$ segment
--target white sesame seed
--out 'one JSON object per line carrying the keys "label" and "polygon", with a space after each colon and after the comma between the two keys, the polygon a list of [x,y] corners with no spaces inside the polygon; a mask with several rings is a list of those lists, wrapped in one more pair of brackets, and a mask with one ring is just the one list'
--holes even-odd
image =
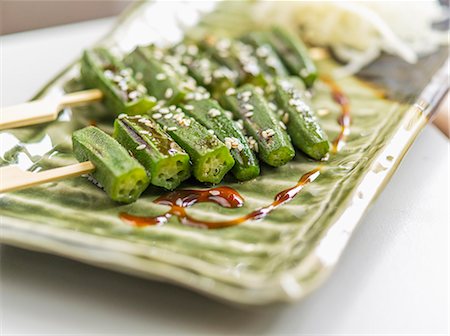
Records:
{"label": "white sesame seed", "polygon": [[208,114],[209,116],[214,118],[215,117],[219,116],[221,114],[220,110],[219,110],[215,108],[211,108],[208,112]]}
{"label": "white sesame seed", "polygon": [[249,118],[253,116],[254,112],[250,111],[246,113],[245,112],[245,117],[248,117]]}
{"label": "white sesame seed", "polygon": [[237,91],[233,88],[228,88],[225,92],[225,93],[227,96],[234,95],[236,92]]}
{"label": "white sesame seed", "polygon": [[273,102],[269,102],[268,104],[269,108],[273,110],[274,111],[278,110],[277,109],[277,107]]}
{"label": "white sesame seed", "polygon": [[139,133],[144,135],[149,134],[149,132],[145,130],[139,130]]}
{"label": "white sesame seed", "polygon": [[211,133],[209,134],[214,135],[214,133],[215,135],[214,130],[210,129],[208,129],[208,133]]}
{"label": "white sesame seed", "polygon": [[167,88],[167,90],[166,90],[164,95],[166,99],[170,99],[173,95],[173,89],[171,88]]}
{"label": "white sesame seed", "polygon": [[107,70],[103,72],[105,73],[104,74],[106,78],[111,79],[115,76],[114,75],[112,71],[111,70]]}
{"label": "white sesame seed", "polygon": [[153,102],[157,102],[157,98],[153,96],[149,96],[148,99],[149,101]]}
{"label": "white sesame seed", "polygon": [[173,117],[173,113],[169,113],[164,116],[165,119],[169,119]]}
{"label": "white sesame seed", "polygon": [[244,108],[249,111],[250,111],[254,110],[254,106],[250,104],[244,104]]}
{"label": "white sesame seed", "polygon": [[177,129],[177,127],[171,126],[173,127],[168,127],[167,130],[170,131],[176,131]]}
{"label": "white sesame seed", "polygon": [[264,95],[264,92],[262,88],[260,87],[255,87],[255,90],[258,94],[263,95]]}
{"label": "white sesame seed", "polygon": [[229,111],[225,111],[225,114],[227,118],[232,119],[233,119],[233,113]]}
{"label": "white sesame seed", "polygon": [[169,107],[169,111],[173,111],[172,112],[176,110],[177,107],[174,105],[170,105]]}
{"label": "white sesame seed", "polygon": [[141,118],[137,120],[139,121],[137,122],[141,123],[145,123],[149,120],[145,118]]}
{"label": "white sesame seed", "polygon": [[138,146],[137,145],[136,150],[142,150],[146,148],[146,145],[144,144],[142,144]]}
{"label": "white sesame seed", "polygon": [[214,196],[216,196],[220,195],[220,191],[216,190],[210,190],[209,193]]}
{"label": "white sesame seed", "polygon": [[193,110],[194,110],[194,106],[190,105],[185,105],[184,107],[185,109],[190,111]]}
{"label": "white sesame seed", "polygon": [[152,115],[153,119],[158,119],[162,117],[162,114],[160,113],[155,113]]}
{"label": "white sesame seed", "polygon": [[161,81],[166,79],[167,78],[166,74],[162,73],[158,73],[155,77],[158,81]]}
{"label": "white sesame seed", "polygon": [[119,114],[118,119],[120,119],[120,120],[125,118],[128,116],[124,113],[120,113],[122,114]]}
{"label": "white sesame seed", "polygon": [[287,129],[285,123],[284,125],[283,121],[279,121],[279,123],[282,128],[282,129],[286,130]]}
{"label": "white sesame seed", "polygon": [[160,113],[165,114],[169,113],[170,112],[168,108],[164,107],[165,108],[161,108],[159,111]]}

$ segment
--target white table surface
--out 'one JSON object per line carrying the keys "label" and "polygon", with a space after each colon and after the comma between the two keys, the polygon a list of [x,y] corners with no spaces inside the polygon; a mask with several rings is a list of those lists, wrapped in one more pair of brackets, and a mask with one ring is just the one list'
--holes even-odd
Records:
{"label": "white table surface", "polygon": [[[199,334],[316,335],[366,335],[409,334],[448,335],[449,271],[449,142],[432,126],[428,126],[419,137],[390,183],[362,221],[335,271],[323,286],[303,301],[298,303],[255,310],[244,310],[223,305],[181,288],[148,281],[100,269],[58,257],[31,252],[7,246],[1,246],[1,335],[70,335]],[[1,97],[3,106],[21,102],[28,98],[63,67],[79,55],[81,50],[92,43],[109,29],[112,19],[94,21],[18,34],[2,37]]]}

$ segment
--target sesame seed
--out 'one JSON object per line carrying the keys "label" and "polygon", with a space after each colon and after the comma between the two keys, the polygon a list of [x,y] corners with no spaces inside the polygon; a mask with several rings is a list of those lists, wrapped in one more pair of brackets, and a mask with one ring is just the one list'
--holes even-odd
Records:
{"label": "sesame seed", "polygon": [[115,76],[114,75],[112,71],[111,70],[107,70],[103,72],[105,73],[104,74],[106,78],[111,79]]}
{"label": "sesame seed", "polygon": [[286,130],[287,128],[285,124],[284,125],[283,121],[279,121],[279,123],[282,128],[282,129]]}
{"label": "sesame seed", "polygon": [[245,113],[245,117],[249,117],[248,118],[252,117],[254,113],[252,111],[248,111],[250,112]]}
{"label": "sesame seed", "polygon": [[164,95],[166,99],[170,99],[173,95],[173,89],[171,88],[167,88],[167,90],[166,90]]}
{"label": "sesame seed", "polygon": [[255,87],[255,90],[258,94],[263,95],[264,95],[264,92],[262,88],[260,87]]}
{"label": "sesame seed", "polygon": [[142,144],[138,146],[137,145],[136,150],[142,150],[146,148],[146,145],[144,144]]}
{"label": "sesame seed", "polygon": [[162,114],[160,113],[155,113],[152,115],[153,119],[158,119],[162,117]]}
{"label": "sesame seed", "polygon": [[244,108],[247,110],[251,111],[254,110],[254,106],[250,104],[244,104]]}
{"label": "sesame seed", "polygon": [[236,92],[237,91],[233,88],[228,88],[225,92],[225,93],[227,96],[234,95]]}
{"label": "sesame seed", "polygon": [[173,113],[169,113],[164,116],[165,119],[169,119],[173,117]]}
{"label": "sesame seed", "polygon": [[289,115],[290,114],[287,113],[283,114],[282,119],[283,123],[286,124],[289,122]]}
{"label": "sesame seed", "polygon": [[169,107],[169,111],[173,111],[172,112],[176,110],[177,107],[174,105],[170,105]]}
{"label": "sesame seed", "polygon": [[210,190],[209,193],[214,196],[219,196],[220,195],[220,191],[216,190]]}
{"label": "sesame seed", "polygon": [[168,127],[167,130],[170,131],[176,131],[177,129],[177,127],[171,126],[173,127]]}
{"label": "sesame seed", "polygon": [[157,102],[157,98],[153,96],[149,96],[148,99],[149,101],[157,103],[155,102]]}
{"label": "sesame seed", "polygon": [[184,107],[185,109],[190,111],[193,110],[194,110],[194,106],[190,105],[185,105]]}
{"label": "sesame seed", "polygon": [[215,135],[214,130],[210,129],[208,129],[208,133],[211,133],[209,134],[214,135],[214,133]]}
{"label": "sesame seed", "polygon": [[145,118],[141,118],[137,120],[139,121],[137,122],[141,123],[145,123],[149,120]]}
{"label": "sesame seed", "polygon": [[221,114],[220,110],[219,110],[215,108],[211,108],[208,112],[208,114],[209,116],[214,118],[215,117],[220,115]]}
{"label": "sesame seed", "polygon": [[159,81],[165,80],[167,78],[166,74],[162,73],[158,73],[155,78]]}
{"label": "sesame seed", "polygon": [[232,119],[233,119],[233,113],[229,111],[225,111],[225,114],[227,118]]}
{"label": "sesame seed", "polygon": [[278,110],[277,109],[277,107],[273,102],[269,102],[268,104],[269,108],[273,110],[274,111]]}
{"label": "sesame seed", "polygon": [[122,114],[119,114],[118,119],[120,120],[125,118],[128,116],[124,113],[120,113]]}
{"label": "sesame seed", "polygon": [[164,107],[165,108],[161,108],[159,111],[160,113],[165,114],[169,113],[170,112],[168,108]]}

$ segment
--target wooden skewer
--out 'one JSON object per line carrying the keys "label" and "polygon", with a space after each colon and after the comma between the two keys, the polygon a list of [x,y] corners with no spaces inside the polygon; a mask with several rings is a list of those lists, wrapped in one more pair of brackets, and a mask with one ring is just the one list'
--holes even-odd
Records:
{"label": "wooden skewer", "polygon": [[61,97],[36,100],[30,102],[3,108],[0,109],[0,130],[9,128],[13,128],[36,124],[52,121],[56,119],[60,111],[65,107],[80,105],[100,100],[102,99],[103,95],[101,91],[97,89],[90,90],[82,91],[67,94]]}
{"label": "wooden skewer", "polygon": [[56,168],[39,172],[33,172],[25,171],[15,166],[7,166],[0,169],[0,193],[18,190],[44,183],[50,182],[66,178],[75,177],[92,172],[95,168],[93,164],[89,161],[84,162],[62,167]]}

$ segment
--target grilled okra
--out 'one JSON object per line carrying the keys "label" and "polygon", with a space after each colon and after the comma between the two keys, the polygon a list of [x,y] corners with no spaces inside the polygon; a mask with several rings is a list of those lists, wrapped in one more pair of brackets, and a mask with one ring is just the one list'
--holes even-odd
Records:
{"label": "grilled okra", "polygon": [[227,116],[225,112],[215,100],[207,99],[208,100],[189,101],[183,108],[187,113],[210,130],[212,130],[217,137],[226,144],[234,158],[235,164],[232,170],[233,175],[239,180],[249,180],[258,176],[260,172],[259,164],[256,157],[250,148],[245,137],[234,121]]}
{"label": "grilled okra", "polygon": [[130,116],[121,116],[114,122],[114,130],[113,137],[127,149],[131,152],[136,159],[140,162],[149,173],[151,177],[151,184],[170,190],[175,189],[179,184],[190,176],[190,166],[188,154],[154,121],[150,119],[138,116],[134,117]]}
{"label": "grilled okra", "polygon": [[278,55],[270,43],[268,36],[266,32],[251,32],[242,37],[241,40],[245,43],[252,46],[254,49],[254,53],[259,62],[259,64],[262,70],[267,76],[274,77],[278,76],[283,77],[288,75],[288,72],[282,62]]}
{"label": "grilled okra", "polygon": [[175,104],[183,100],[188,91],[184,86],[183,80],[171,65],[167,64],[164,60],[164,56],[161,50],[152,45],[144,47],[137,47],[135,50],[125,57],[124,62],[133,69],[137,77],[141,77],[148,91],[159,100],[163,100],[170,104]]}
{"label": "grilled okra", "polygon": [[217,62],[231,70],[237,78],[238,84],[250,83],[254,85],[261,86],[267,85],[267,80],[259,65],[257,58],[253,54],[253,48],[249,45],[237,40],[233,40],[226,38],[217,39],[209,37],[200,42],[200,47],[212,56]]}
{"label": "grilled okra", "polygon": [[234,113],[236,118],[241,119],[248,134],[256,141],[259,155],[261,159],[269,165],[277,167],[285,164],[294,157],[295,152],[288,135],[274,112],[270,108],[266,100],[258,89],[251,85],[247,84],[239,88],[235,94],[227,95],[223,95],[223,104]]}
{"label": "grilled okra", "polygon": [[143,113],[149,109],[156,105],[156,98],[147,96],[147,89],[133,78],[133,71],[113,56],[105,49],[100,48],[84,51],[81,62],[81,73],[82,79],[85,85],[91,88],[97,88],[101,90],[104,96],[104,101],[106,106],[117,114],[124,113],[132,115]]}
{"label": "grilled okra", "polygon": [[149,183],[149,178],[143,166],[134,159],[129,154],[118,142],[98,128],[90,126],[74,132],[72,137],[74,154],[78,161],[82,162],[86,161],[90,161],[94,164],[95,169],[91,176],[100,184],[111,199],[115,201],[129,203],[135,201],[147,187]]}
{"label": "grilled okra", "polygon": [[277,79],[275,82],[275,96],[278,104],[284,112],[282,118],[285,122],[289,134],[294,145],[306,154],[315,159],[322,159],[328,152],[330,147],[327,136],[320,126],[314,114],[313,110],[308,103],[308,101],[300,89],[302,85],[298,78],[291,78],[287,79]]}
{"label": "grilled okra", "polygon": [[189,74],[195,79],[197,83],[206,88],[210,91],[213,97],[217,97],[229,88],[235,86],[237,82],[237,77],[236,73],[232,71],[224,65],[221,65],[212,58],[211,55],[201,50],[199,50],[195,44],[190,43],[186,44],[178,44],[172,51],[182,64],[187,67]]}
{"label": "grilled okra", "polygon": [[280,27],[274,27],[270,33],[270,42],[292,75],[300,77],[308,88],[312,87],[317,77],[317,70],[314,63],[310,57],[307,49],[299,37],[292,34],[286,30]]}
{"label": "grilled okra", "polygon": [[220,141],[216,136],[208,132],[208,130],[194,119],[186,115],[181,108],[173,105],[168,107],[164,107],[152,113],[151,117],[162,126],[165,131],[188,153],[192,161],[194,177],[201,182],[218,183],[222,180],[224,176],[234,165],[234,160],[225,144]]}

